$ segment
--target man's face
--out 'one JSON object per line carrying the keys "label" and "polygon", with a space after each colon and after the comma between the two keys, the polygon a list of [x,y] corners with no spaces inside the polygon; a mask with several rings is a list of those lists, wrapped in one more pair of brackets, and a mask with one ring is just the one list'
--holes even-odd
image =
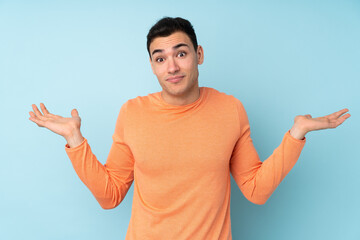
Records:
{"label": "man's face", "polygon": [[176,32],[166,37],[158,37],[153,40],[149,47],[151,56],[150,61],[153,72],[156,75],[165,95],[169,98],[180,97],[185,98],[197,91],[198,91],[198,64],[202,64],[203,60],[203,50],[201,46],[199,46],[196,52],[189,37],[183,32]]}

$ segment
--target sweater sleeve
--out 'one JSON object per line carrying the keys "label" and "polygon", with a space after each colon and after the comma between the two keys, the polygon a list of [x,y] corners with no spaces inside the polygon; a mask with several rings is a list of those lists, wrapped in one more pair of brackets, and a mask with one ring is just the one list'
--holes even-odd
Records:
{"label": "sweater sleeve", "polygon": [[71,161],[74,168],[81,181],[87,186],[99,203],[103,209],[109,209],[114,208],[119,205],[124,198],[132,183],[134,178],[133,172],[134,162],[133,156],[129,147],[125,142],[124,131],[126,107],[126,102],[120,110],[120,112],[116,123],[115,132],[113,135],[113,142],[106,163],[103,165],[98,161],[96,157],[92,152],[90,147],[86,139],[78,146],[74,148],[69,148],[68,144],[65,147],[66,152]]}
{"label": "sweater sleeve", "polygon": [[230,162],[230,170],[238,186],[246,198],[250,201],[256,204],[264,204],[275,190],[280,183],[292,168],[298,159],[305,143],[307,139],[299,140],[291,136],[289,131],[286,132],[281,143],[265,161],[261,162],[257,152],[252,142],[250,135],[250,128],[248,118],[245,110],[241,102],[237,99],[237,107],[239,118],[240,136],[234,148]]}

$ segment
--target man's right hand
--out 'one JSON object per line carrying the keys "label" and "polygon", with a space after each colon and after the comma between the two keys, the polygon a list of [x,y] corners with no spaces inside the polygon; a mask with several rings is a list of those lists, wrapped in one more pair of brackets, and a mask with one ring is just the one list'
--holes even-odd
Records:
{"label": "man's right hand", "polygon": [[71,110],[71,118],[66,118],[56,115],[52,114],[48,111],[43,103],[40,103],[41,113],[35,104],[32,104],[33,112],[31,111],[29,112],[30,116],[29,120],[33,121],[40,127],[44,127],[64,137],[71,148],[75,147],[81,144],[84,139],[80,131],[81,121],[78,113],[76,109]]}

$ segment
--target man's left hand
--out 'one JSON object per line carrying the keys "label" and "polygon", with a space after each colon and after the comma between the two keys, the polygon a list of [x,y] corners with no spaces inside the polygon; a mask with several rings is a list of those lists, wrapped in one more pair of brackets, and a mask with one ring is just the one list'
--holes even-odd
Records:
{"label": "man's left hand", "polygon": [[346,109],[347,108],[341,110],[323,117],[311,118],[313,117],[309,114],[305,115],[300,115],[296,116],[294,120],[294,124],[290,131],[290,134],[295,138],[302,140],[308,132],[312,131],[338,127],[341,124],[348,118],[352,115],[348,114],[350,113],[344,114],[350,110]]}

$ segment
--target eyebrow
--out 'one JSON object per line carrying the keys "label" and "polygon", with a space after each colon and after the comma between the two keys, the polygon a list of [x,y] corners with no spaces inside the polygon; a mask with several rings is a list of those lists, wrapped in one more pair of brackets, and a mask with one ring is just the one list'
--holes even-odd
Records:
{"label": "eyebrow", "polygon": [[[186,44],[184,43],[180,43],[176,45],[172,48],[175,50],[176,49],[184,46],[189,48],[190,47]],[[155,53],[161,52],[165,51],[162,49],[155,49],[152,53],[153,56]]]}

